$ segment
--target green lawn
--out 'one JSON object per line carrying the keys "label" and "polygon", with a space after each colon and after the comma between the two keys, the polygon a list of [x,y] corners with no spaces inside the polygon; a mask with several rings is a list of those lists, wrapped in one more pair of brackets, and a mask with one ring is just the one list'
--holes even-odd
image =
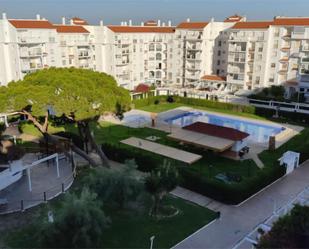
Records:
{"label": "green lawn", "polygon": [[156,105],[154,104],[149,105],[142,107],[136,109],[138,109],[150,112],[158,113],[170,110],[179,107],[184,106],[202,110],[215,112],[233,115],[244,117],[252,118],[261,120],[265,120],[265,118],[254,114],[247,113],[234,111],[221,109],[217,108],[201,107],[203,106],[188,105],[180,103],[175,102],[173,103],[168,103],[164,102],[166,103],[160,103]]}
{"label": "green lawn", "polygon": [[154,248],[169,248],[176,244],[203,226],[207,224],[215,218],[216,214],[210,210],[171,196],[169,196],[165,201],[166,204],[175,206],[180,212],[177,216],[160,220],[155,220],[148,215],[149,211],[150,203],[142,210],[132,210],[129,212],[111,210],[110,212],[106,212],[112,218],[112,224],[111,228],[105,231],[103,242],[105,248],[148,248],[150,244],[149,240],[151,236],[155,235]]}

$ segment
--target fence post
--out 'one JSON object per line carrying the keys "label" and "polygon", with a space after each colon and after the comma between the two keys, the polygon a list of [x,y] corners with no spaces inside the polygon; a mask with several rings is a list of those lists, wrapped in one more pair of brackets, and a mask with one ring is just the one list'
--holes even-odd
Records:
{"label": "fence post", "polygon": [[25,201],[21,200],[21,210],[23,213],[24,209],[24,202]]}

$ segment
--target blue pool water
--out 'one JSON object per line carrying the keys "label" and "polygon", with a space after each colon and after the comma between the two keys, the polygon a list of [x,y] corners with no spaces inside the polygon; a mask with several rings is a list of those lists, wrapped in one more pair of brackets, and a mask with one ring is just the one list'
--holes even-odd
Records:
{"label": "blue pool water", "polygon": [[189,112],[178,115],[164,120],[166,123],[182,127],[186,126],[199,121],[216,125],[233,128],[250,134],[247,141],[253,142],[264,143],[269,141],[269,137],[276,135],[283,131],[285,128],[278,125],[270,125],[262,123],[246,120],[240,119],[203,112],[193,111],[195,112]]}

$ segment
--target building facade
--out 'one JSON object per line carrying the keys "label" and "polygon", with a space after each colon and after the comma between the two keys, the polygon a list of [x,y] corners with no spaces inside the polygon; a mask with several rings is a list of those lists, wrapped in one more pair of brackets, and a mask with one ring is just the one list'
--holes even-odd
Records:
{"label": "building facade", "polygon": [[[107,73],[115,77],[119,85],[131,90],[140,84],[144,84],[160,86],[176,86],[180,87],[195,86],[200,82],[207,84],[208,79],[220,78],[218,90],[233,92],[240,90],[247,90],[251,91],[273,85],[286,85],[290,96],[300,91],[305,97],[309,97],[309,18],[299,18],[277,17],[269,21],[248,21],[243,17],[236,15],[230,17],[223,21],[193,22],[189,20],[173,26],[171,22],[150,21],[136,25],[131,22],[123,22],[119,25],[104,25],[102,21],[97,25],[89,25],[85,20],[78,18],[67,20],[63,18],[61,24],[54,24],[39,16],[32,20],[10,19],[4,13],[0,23],[0,85],[5,85],[9,82],[22,79],[25,75],[40,69],[52,67],[75,67],[89,69]],[[210,81],[218,86],[218,81]]]}

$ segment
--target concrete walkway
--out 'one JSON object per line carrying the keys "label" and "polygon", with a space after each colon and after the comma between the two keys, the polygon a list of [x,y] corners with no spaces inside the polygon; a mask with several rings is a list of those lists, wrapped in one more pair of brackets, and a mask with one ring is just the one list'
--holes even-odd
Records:
{"label": "concrete walkway", "polygon": [[[309,185],[309,161],[307,161],[299,168],[289,175],[276,182],[268,188],[250,199],[238,207],[234,206],[222,205],[217,209],[221,212],[221,218],[208,226],[206,226],[175,246],[173,248],[231,248],[258,225],[271,216],[274,211],[285,205],[304,189]],[[205,204],[209,209],[209,204]]]}

